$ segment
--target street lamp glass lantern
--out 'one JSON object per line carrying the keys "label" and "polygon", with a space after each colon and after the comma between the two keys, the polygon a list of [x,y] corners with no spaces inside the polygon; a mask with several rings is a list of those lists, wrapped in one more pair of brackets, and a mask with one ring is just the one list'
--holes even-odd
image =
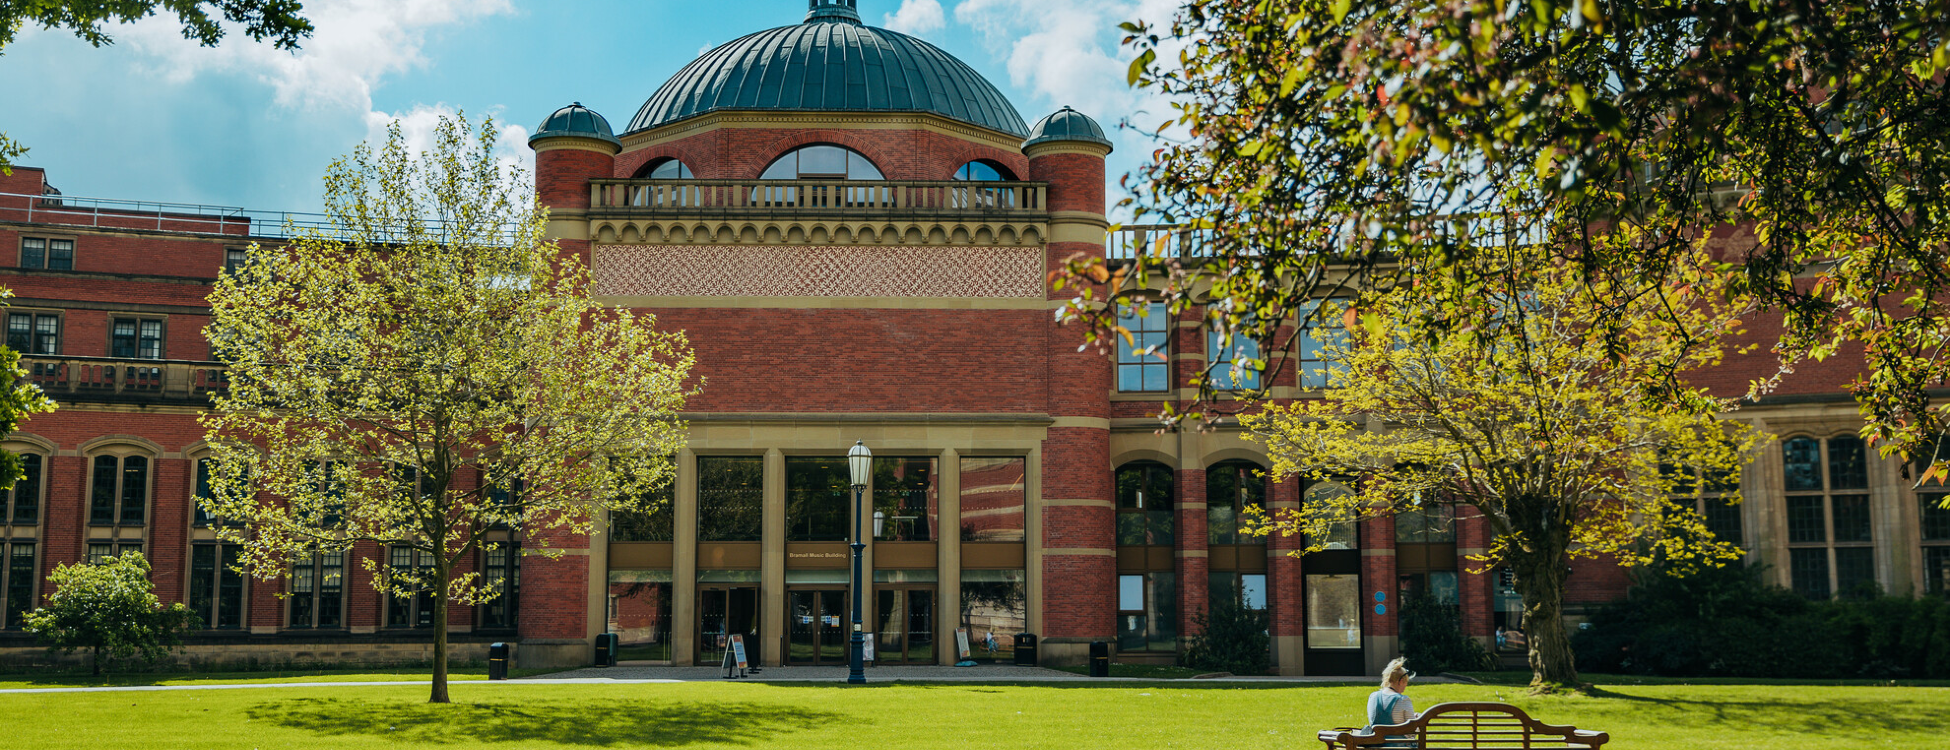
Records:
{"label": "street lamp glass lantern", "polygon": [[852,487],[863,487],[868,484],[871,471],[871,451],[865,446],[863,441],[856,441],[856,445],[849,451],[848,460]]}

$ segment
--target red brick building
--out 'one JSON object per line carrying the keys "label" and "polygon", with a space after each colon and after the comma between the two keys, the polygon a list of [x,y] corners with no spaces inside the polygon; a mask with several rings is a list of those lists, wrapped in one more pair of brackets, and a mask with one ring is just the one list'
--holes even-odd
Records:
{"label": "red brick building", "polygon": [[[1172,660],[1197,613],[1219,596],[1271,610],[1274,664],[1285,674],[1370,674],[1397,653],[1396,604],[1412,588],[1455,604],[1472,636],[1517,624],[1514,597],[1494,572],[1473,573],[1465,558],[1487,546],[1485,528],[1471,519],[1409,517],[1361,523],[1322,551],[1295,558],[1296,539],[1242,536],[1237,519],[1246,505],[1286,508],[1337,486],[1264,482],[1265,455],[1236,432],[1156,434],[1150,416],[1163,401],[1188,399],[1190,377],[1214,354],[1195,317],[1132,320],[1141,347],[1164,343],[1167,360],[1079,352],[1080,332],[1056,325],[1045,273],[1072,255],[1126,246],[1133,237],[1108,238],[1104,161],[1112,146],[1094,120],[1067,108],[1030,125],[981,75],[925,41],[861,24],[853,0],[813,0],[805,22],[756,33],[704,54],[661,86],[621,134],[579,104],[552,114],[534,136],[538,187],[561,247],[588,260],[601,301],[655,314],[660,326],[689,333],[705,383],[686,415],[692,431],[665,514],[618,520],[559,560],[494,558],[476,564],[510,582],[508,601],[451,613],[460,654],[477,657],[486,642],[512,640],[524,665],[588,663],[598,633],[617,632],[625,661],[716,663],[727,637],[740,634],[764,665],[842,663],[849,604],[846,542],[856,520],[842,456],[860,440],[877,456],[860,525],[868,529],[866,615],[879,663],[953,663],[960,628],[977,658],[1008,658],[1017,633],[1037,634],[1044,663],[1079,662],[1092,641],[1111,641],[1123,660]],[[1,657],[40,658],[17,624],[53,565],[138,547],[153,560],[160,595],[192,603],[213,627],[192,639],[191,658],[366,662],[425,658],[429,624],[419,603],[382,600],[353,559],[310,560],[291,581],[250,581],[233,574],[193,500],[203,436],[195,414],[225,379],[202,336],[210,284],[250,241],[277,242],[281,216],[61,197],[34,168],[0,179],[0,249],[0,282],[18,295],[6,313],[9,342],[61,410],[29,420],[6,446],[30,456],[30,476],[0,504]],[[1840,386],[1857,365],[1835,360],[1800,371],[1785,390],[1738,414],[1783,437],[1744,474],[1737,503],[1705,508],[1717,531],[1740,541],[1785,584],[1819,597],[1869,580],[1897,592],[1943,591],[1950,574],[1950,519],[1852,437],[1861,421]],[[1572,610],[1618,597],[1626,579],[1616,567],[1592,563],[1572,575]],[[1320,385],[1321,363],[1296,350],[1300,365],[1271,382],[1273,398],[1305,398]],[[1737,389],[1774,366],[1764,355],[1730,360],[1714,384]]]}

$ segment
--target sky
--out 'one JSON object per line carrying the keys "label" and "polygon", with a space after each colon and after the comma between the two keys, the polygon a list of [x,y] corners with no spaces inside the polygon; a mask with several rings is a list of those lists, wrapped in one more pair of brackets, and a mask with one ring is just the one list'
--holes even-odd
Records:
{"label": "sky", "polygon": [[[554,109],[579,100],[621,129],[664,81],[704,51],[752,32],[797,23],[805,16],[806,0],[305,0],[305,12],[317,29],[297,53],[282,52],[233,32],[215,49],[185,41],[173,16],[109,27],[114,45],[94,49],[64,30],[25,29],[0,58],[0,129],[32,149],[18,164],[47,169],[50,183],[70,196],[233,206],[260,210],[317,211],[326,165],[364,140],[382,140],[387,124],[398,118],[409,138],[423,142],[441,113],[493,116],[502,129],[503,158],[532,165],[526,137]],[[1030,124],[1067,104],[1095,117],[1118,143],[1107,172],[1113,203],[1122,193],[1116,183],[1155,148],[1138,130],[1115,130],[1122,120],[1155,128],[1170,110],[1162,102],[1125,84],[1130,53],[1121,47],[1120,21],[1168,18],[1177,0],[859,0],[866,23],[916,35],[958,56],[998,86]]]}

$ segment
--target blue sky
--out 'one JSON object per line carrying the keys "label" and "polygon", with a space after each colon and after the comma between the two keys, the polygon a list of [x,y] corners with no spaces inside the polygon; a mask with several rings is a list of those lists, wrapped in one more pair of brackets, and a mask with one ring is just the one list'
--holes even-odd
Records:
{"label": "blue sky", "polygon": [[[398,117],[411,135],[421,135],[439,113],[461,110],[502,120],[507,159],[527,159],[526,135],[557,106],[580,100],[622,128],[663,81],[704,50],[755,31],[800,21],[804,0],[309,0],[305,9],[319,29],[298,54],[279,52],[234,34],[215,50],[184,42],[174,21],[157,18],[111,29],[117,44],[96,50],[65,32],[28,29],[0,57],[0,129],[33,149],[20,163],[48,169],[50,181],[69,195],[300,211],[317,210],[324,167]],[[1165,107],[1124,85],[1125,53],[1116,23],[1138,17],[1163,18],[1175,0],[860,0],[861,12],[870,24],[910,32],[957,55],[997,84],[1030,123],[1063,105],[1077,106],[1111,129],[1120,119],[1158,123]],[[1152,149],[1143,136],[1124,131],[1110,165],[1113,201],[1118,177]]]}

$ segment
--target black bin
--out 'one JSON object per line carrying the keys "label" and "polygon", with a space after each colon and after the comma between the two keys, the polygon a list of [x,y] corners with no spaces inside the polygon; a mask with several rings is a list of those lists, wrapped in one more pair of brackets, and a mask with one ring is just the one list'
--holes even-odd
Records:
{"label": "black bin", "polygon": [[1024,633],[1014,636],[1014,665],[1019,666],[1034,666],[1038,665],[1037,640],[1037,635]]}
{"label": "black bin", "polygon": [[597,636],[596,643],[596,653],[595,664],[599,667],[613,667],[617,664],[620,637],[614,633],[602,633]]}
{"label": "black bin", "polygon": [[1110,651],[1108,642],[1096,641],[1090,644],[1089,674],[1093,677],[1110,677]]}
{"label": "black bin", "polygon": [[504,642],[495,642],[490,645],[488,660],[488,680],[506,680],[508,673],[510,646]]}

